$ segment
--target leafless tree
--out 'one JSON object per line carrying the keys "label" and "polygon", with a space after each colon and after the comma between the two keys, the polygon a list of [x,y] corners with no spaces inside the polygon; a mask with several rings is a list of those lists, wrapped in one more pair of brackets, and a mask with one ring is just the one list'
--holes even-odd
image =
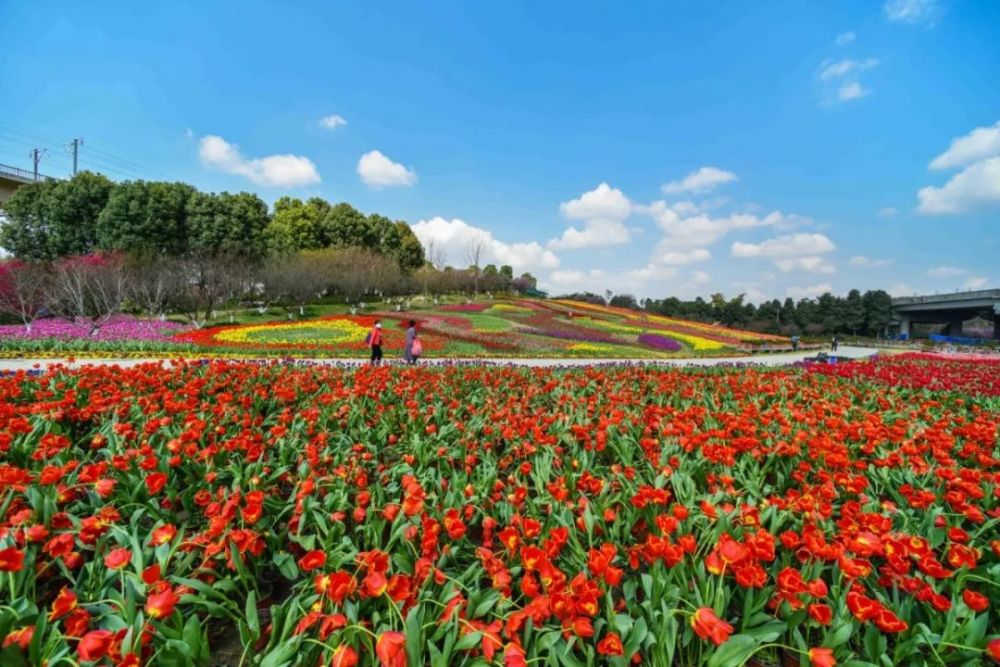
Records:
{"label": "leafless tree", "polygon": [[176,260],[163,256],[132,258],[127,266],[130,297],[148,316],[158,316],[163,320],[173,292],[178,288],[177,272],[180,268]]}
{"label": "leafless tree", "polygon": [[91,335],[96,335],[100,329],[111,317],[120,312],[129,292],[128,273],[121,258],[112,254],[63,258],[54,264],[52,291],[52,309],[67,319],[88,322]]}
{"label": "leafless tree", "polygon": [[197,327],[204,326],[214,313],[216,308],[228,301],[251,291],[253,282],[251,267],[245,260],[235,255],[201,254],[194,254],[178,260],[174,286],[170,289],[172,296],[170,301],[175,309]]}
{"label": "leafless tree", "polygon": [[447,258],[447,254],[444,248],[432,239],[427,242],[425,256],[428,263],[433,267],[439,271],[443,270],[446,264]]}
{"label": "leafless tree", "polygon": [[469,265],[474,271],[474,290],[477,297],[479,292],[479,279],[481,271],[481,265],[487,254],[489,249],[489,239],[485,233],[481,232],[475,232],[467,241],[464,250],[465,258]]}
{"label": "leafless tree", "polygon": [[265,300],[284,306],[290,317],[296,308],[300,316],[304,315],[304,307],[312,300],[320,296],[330,283],[330,270],[329,253],[322,251],[304,251],[293,255],[276,257],[264,265],[260,272],[260,280]]}
{"label": "leafless tree", "polygon": [[20,319],[24,325],[26,332],[30,333],[34,322],[50,306],[52,291],[52,276],[51,267],[45,264],[11,259],[0,264],[0,312]]}

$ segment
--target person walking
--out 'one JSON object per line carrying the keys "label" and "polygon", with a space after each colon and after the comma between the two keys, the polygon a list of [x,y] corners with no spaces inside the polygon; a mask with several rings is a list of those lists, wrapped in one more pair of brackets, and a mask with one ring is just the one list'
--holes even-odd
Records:
{"label": "person walking", "polygon": [[836,335],[835,334],[832,338],[831,345],[831,351],[836,352],[838,349],[838,343],[839,343],[838,339]]}
{"label": "person walking", "polygon": [[415,320],[410,320],[405,333],[403,356],[406,363],[411,364],[415,363],[415,356],[413,351],[413,347],[417,337],[416,324]]}
{"label": "person walking", "polygon": [[382,347],[383,338],[381,320],[376,320],[371,331],[368,336],[368,343],[371,348],[371,365],[378,365],[381,361],[383,356]]}

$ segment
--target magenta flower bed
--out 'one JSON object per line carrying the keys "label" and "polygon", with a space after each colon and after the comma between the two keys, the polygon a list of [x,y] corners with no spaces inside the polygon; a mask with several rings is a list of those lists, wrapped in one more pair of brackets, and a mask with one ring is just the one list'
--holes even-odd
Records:
{"label": "magenta flower bed", "polygon": [[168,321],[142,320],[126,315],[119,315],[112,318],[101,327],[95,336],[90,336],[91,326],[85,322],[78,323],[58,318],[49,318],[37,320],[29,333],[22,324],[0,325],[0,338],[33,339],[55,338],[68,340],[84,338],[91,340],[110,341],[170,341],[173,334],[188,329],[186,325]]}
{"label": "magenta flower bed", "polygon": [[640,344],[660,350],[672,352],[681,351],[682,345],[675,340],[667,337],[654,334],[645,333],[639,335],[637,340]]}

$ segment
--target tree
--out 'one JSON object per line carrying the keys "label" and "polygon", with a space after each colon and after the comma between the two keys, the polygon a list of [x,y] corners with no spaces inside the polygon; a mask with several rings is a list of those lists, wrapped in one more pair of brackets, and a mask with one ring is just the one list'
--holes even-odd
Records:
{"label": "tree", "polygon": [[634,296],[630,294],[619,294],[612,297],[608,305],[615,307],[636,310],[639,308],[638,304]]}
{"label": "tree", "polygon": [[197,327],[202,327],[212,316],[216,308],[238,295],[248,293],[252,280],[249,262],[239,255],[190,253],[176,259],[175,283],[171,291],[170,304],[181,314]]}
{"label": "tree", "polygon": [[97,221],[97,234],[99,247],[108,251],[120,251],[130,253],[164,253],[172,255],[183,255],[189,250],[189,233],[187,223],[187,203],[197,191],[187,184],[138,180],[122,183],[115,187]]}
{"label": "tree", "polygon": [[525,272],[513,281],[512,287],[515,291],[520,292],[537,289],[537,280],[530,272]]}
{"label": "tree", "polygon": [[301,251],[292,255],[274,256],[260,271],[260,280],[265,298],[269,301],[283,306],[291,317],[293,310],[297,308],[299,316],[304,315],[305,306],[312,300],[321,295],[331,282],[331,265],[328,251]]}
{"label": "tree", "polygon": [[483,260],[487,254],[489,249],[489,239],[485,233],[481,232],[476,232],[471,235],[465,245],[464,252],[465,258],[474,272],[474,292],[478,296],[479,289],[480,267]]}
{"label": "tree", "polygon": [[841,309],[841,323],[843,328],[855,335],[865,327],[865,306],[860,292],[856,289],[851,289],[846,298],[842,303]]}
{"label": "tree", "polygon": [[434,239],[430,239],[427,244],[425,255],[426,261],[434,268],[439,271],[443,271],[446,265],[447,259],[447,254],[444,248],[435,242]]}
{"label": "tree", "polygon": [[398,238],[398,245],[388,253],[394,258],[404,272],[411,272],[420,268],[425,262],[424,248],[412,230],[410,225],[402,221],[395,221],[394,225]]}
{"label": "tree", "polygon": [[53,270],[52,302],[54,311],[69,320],[89,322],[92,335],[96,335],[103,324],[120,311],[128,295],[129,285],[128,275],[121,256],[112,254],[96,254],[92,255],[64,257],[54,263]]}
{"label": "tree", "polygon": [[0,245],[17,257],[28,261],[51,260],[62,256],[89,254],[97,245],[97,221],[115,185],[103,176],[85,171],[66,181],[48,180],[26,185],[15,191],[4,207],[8,220],[0,229]]}
{"label": "tree", "polygon": [[331,208],[329,203],[317,196],[305,202],[296,198],[282,197],[274,203],[274,214],[265,232],[268,247],[277,254],[305,250],[322,249],[333,243],[326,220]]}
{"label": "tree", "polygon": [[265,231],[270,221],[267,204],[254,194],[246,193],[232,194],[225,192],[217,194],[194,192],[188,200],[186,209],[188,237],[187,244],[188,250],[195,253],[237,255],[257,261],[262,260],[267,250]]}
{"label": "tree", "polygon": [[330,245],[338,247],[360,247],[376,250],[381,248],[383,225],[387,223],[391,225],[387,218],[380,216],[369,218],[346,202],[342,202],[333,206],[324,218],[324,224],[330,236]]}
{"label": "tree", "polygon": [[50,306],[52,281],[51,268],[43,263],[11,259],[0,264],[0,312],[18,318],[24,324],[26,332],[31,332],[33,323]]}
{"label": "tree", "polygon": [[172,298],[181,285],[177,278],[179,271],[177,259],[164,255],[133,255],[126,264],[129,287],[129,296],[147,315],[163,317]]}
{"label": "tree", "polygon": [[879,336],[888,326],[892,320],[892,298],[886,291],[882,290],[866,291],[862,298],[865,314],[865,330],[868,335]]}

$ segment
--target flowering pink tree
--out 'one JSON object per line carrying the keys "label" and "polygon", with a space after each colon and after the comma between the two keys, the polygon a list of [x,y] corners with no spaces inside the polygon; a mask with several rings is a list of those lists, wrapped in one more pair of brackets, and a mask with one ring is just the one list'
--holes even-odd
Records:
{"label": "flowering pink tree", "polygon": [[24,325],[27,333],[31,332],[34,321],[46,311],[51,302],[52,273],[50,267],[43,263],[13,259],[0,263],[0,313],[19,318]]}

